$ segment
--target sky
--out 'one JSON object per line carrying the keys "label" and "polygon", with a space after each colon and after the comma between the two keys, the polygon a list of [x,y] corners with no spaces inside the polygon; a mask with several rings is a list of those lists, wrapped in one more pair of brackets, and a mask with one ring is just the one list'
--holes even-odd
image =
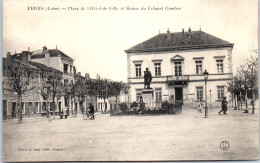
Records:
{"label": "sky", "polygon": [[[20,52],[26,50],[30,47],[30,51],[34,51],[45,46],[49,49],[57,48],[74,59],[74,64],[76,68],[82,74],[89,73],[93,79],[98,74],[103,77],[119,81],[127,81],[127,56],[124,51],[160,33],[166,33],[168,27],[171,32],[181,32],[182,28],[186,31],[190,28],[195,31],[200,29],[205,32],[220,38],[234,44],[233,53],[233,64],[234,68],[244,63],[245,58],[249,56],[249,49],[258,49],[258,7],[257,0],[251,0],[250,3],[246,0],[230,0],[226,1],[212,0],[144,0],[140,1],[136,0],[109,0],[105,1],[97,0],[37,0],[7,0],[3,2],[3,26],[2,55],[5,56],[7,52]],[[88,10],[87,7],[106,7],[108,10]],[[31,7],[43,7],[44,10],[31,10]],[[46,10],[47,7],[52,8],[59,8],[59,10]],[[163,10],[148,10],[154,8],[163,8]],[[127,8],[139,8],[139,10],[127,10]],[[166,10],[166,8],[176,8],[179,10]],[[76,8],[80,10],[67,10],[71,7]],[[115,6],[118,10],[109,10],[109,7],[114,8]],[[147,10],[140,10],[143,6]],[[83,6],[86,10],[81,10]],[[61,9],[66,7],[66,11]]]}

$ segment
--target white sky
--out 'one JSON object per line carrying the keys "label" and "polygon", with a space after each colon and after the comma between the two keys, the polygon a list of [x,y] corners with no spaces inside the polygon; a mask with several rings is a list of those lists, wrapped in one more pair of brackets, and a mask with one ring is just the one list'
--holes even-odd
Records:
{"label": "white sky", "polygon": [[[233,53],[234,68],[241,64],[249,53],[249,47],[253,45],[256,49],[258,45],[258,8],[257,0],[230,0],[226,1],[222,0],[170,0],[166,1],[154,0],[144,0],[140,2],[136,0],[119,1],[113,0],[106,1],[88,0],[56,0],[54,3],[53,0],[30,0],[7,0],[3,2],[3,56],[9,51],[13,53],[27,50],[29,46],[31,51],[40,49],[45,45],[50,49],[55,48],[56,44],[60,50],[75,59],[74,63],[78,71],[83,74],[88,72],[93,79],[98,74],[104,77],[116,80],[127,81],[127,66],[125,50],[150,38],[158,34],[159,30],[164,34],[168,27],[171,32],[180,32],[183,27],[186,32],[190,26],[192,30],[199,30],[200,26],[203,31],[225,40],[234,44]],[[91,6],[95,7],[140,7],[180,7],[182,10],[174,11],[139,11],[128,11],[124,10],[110,11],[32,11],[28,11],[28,6],[57,7],[84,7],[86,8]]]}

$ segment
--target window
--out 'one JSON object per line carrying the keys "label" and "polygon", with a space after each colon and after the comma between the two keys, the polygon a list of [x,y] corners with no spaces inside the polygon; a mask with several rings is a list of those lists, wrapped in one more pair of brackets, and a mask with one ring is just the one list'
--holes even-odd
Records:
{"label": "window", "polygon": [[196,87],[196,89],[197,101],[202,101],[203,99],[203,87]]}
{"label": "window", "polygon": [[136,76],[137,77],[141,77],[141,64],[135,64]]}
{"label": "window", "polygon": [[64,98],[65,107],[68,107],[68,99],[69,98],[65,97]]}
{"label": "window", "polygon": [[64,79],[64,84],[66,87],[69,83],[69,80],[68,79]]}
{"label": "window", "polygon": [[72,65],[70,65],[70,74],[74,73],[72,71]]}
{"label": "window", "polygon": [[46,102],[43,102],[42,105],[42,111],[46,111],[47,109],[47,107]]}
{"label": "window", "polygon": [[142,96],[142,89],[136,89],[136,101],[139,101],[141,96]]}
{"label": "window", "polygon": [[216,60],[217,64],[217,72],[219,73],[223,73],[223,59],[218,59]]}
{"label": "window", "polygon": [[158,101],[162,101],[162,89],[160,88],[155,88],[155,97],[156,99],[154,100]]}
{"label": "window", "polygon": [[54,111],[53,110],[55,107],[55,103],[54,102],[50,102],[50,111]]}
{"label": "window", "polygon": [[217,86],[217,88],[218,100],[222,100],[224,96],[224,86]]}
{"label": "window", "polygon": [[202,61],[195,61],[196,65],[196,74],[202,74]]}
{"label": "window", "polygon": [[68,64],[63,64],[64,73],[68,73]]}
{"label": "window", "polygon": [[25,103],[23,102],[21,103],[22,107],[22,114],[25,114]]}
{"label": "window", "polygon": [[175,76],[181,76],[182,74],[182,64],[181,66],[182,62],[174,62],[175,72]]}
{"label": "window", "polygon": [[161,63],[154,63],[155,67],[155,76],[161,76]]}
{"label": "window", "polygon": [[39,107],[39,102],[37,102],[35,103],[36,113],[39,113],[40,112]]}
{"label": "window", "polygon": [[155,88],[155,102],[157,107],[159,107],[161,103],[162,99],[162,92],[161,88]]}

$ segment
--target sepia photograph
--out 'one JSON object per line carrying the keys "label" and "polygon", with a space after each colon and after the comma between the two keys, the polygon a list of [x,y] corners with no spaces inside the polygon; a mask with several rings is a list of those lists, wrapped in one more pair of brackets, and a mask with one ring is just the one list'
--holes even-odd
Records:
{"label": "sepia photograph", "polygon": [[2,154],[3,162],[26,162],[117,161],[210,161],[259,160],[259,117],[258,66],[258,1],[234,0],[223,1],[213,0],[168,0],[164,1],[154,0],[109,0],[105,1],[99,0],[3,0],[2,5]]}

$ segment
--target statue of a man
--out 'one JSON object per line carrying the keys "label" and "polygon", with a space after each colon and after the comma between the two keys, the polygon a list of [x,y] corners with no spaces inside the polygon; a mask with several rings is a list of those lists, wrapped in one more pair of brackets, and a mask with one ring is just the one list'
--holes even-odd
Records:
{"label": "statue of a man", "polygon": [[150,71],[149,71],[147,67],[145,72],[144,70],[144,88],[150,89],[150,84],[152,80],[152,76]]}

